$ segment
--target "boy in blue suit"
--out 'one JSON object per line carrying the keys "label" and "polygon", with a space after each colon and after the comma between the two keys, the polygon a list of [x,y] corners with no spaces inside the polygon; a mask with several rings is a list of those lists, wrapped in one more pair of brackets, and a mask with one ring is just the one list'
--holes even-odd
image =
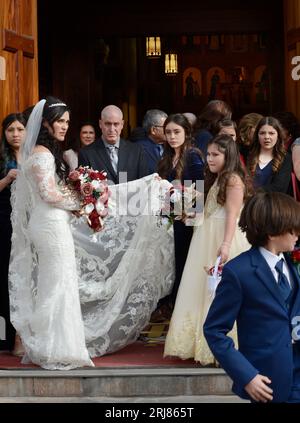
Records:
{"label": "boy in blue suit", "polygon": [[[282,253],[293,250],[300,232],[300,204],[284,193],[257,193],[246,203],[240,218],[239,225],[253,247],[227,263],[224,267],[221,280],[204,325],[204,333],[209,346],[215,357],[233,381],[233,391],[242,398],[257,402],[300,402],[300,278],[288,256]],[[235,349],[233,341],[226,335],[237,321],[239,350]]]}

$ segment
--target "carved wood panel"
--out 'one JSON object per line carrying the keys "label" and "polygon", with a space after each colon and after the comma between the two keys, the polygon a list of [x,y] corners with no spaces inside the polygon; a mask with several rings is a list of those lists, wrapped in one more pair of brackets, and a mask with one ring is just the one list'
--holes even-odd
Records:
{"label": "carved wood panel", "polygon": [[0,21],[0,65],[2,68],[1,76],[4,77],[0,81],[0,121],[9,113],[21,111],[33,104],[38,100],[38,66],[37,43],[37,0],[1,0]]}

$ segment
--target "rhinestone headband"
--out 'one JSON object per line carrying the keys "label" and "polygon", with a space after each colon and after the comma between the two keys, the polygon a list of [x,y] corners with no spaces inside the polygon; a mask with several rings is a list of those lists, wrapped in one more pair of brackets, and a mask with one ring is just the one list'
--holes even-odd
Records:
{"label": "rhinestone headband", "polygon": [[50,104],[48,107],[50,108],[58,106],[68,106],[64,103],[52,103],[54,104]]}

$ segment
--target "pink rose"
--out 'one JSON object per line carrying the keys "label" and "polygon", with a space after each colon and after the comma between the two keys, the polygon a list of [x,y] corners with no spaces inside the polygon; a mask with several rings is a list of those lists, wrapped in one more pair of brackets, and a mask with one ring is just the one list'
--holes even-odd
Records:
{"label": "pink rose", "polygon": [[77,168],[77,170],[81,175],[85,173],[86,173],[86,171],[84,167],[82,166],[81,166]]}
{"label": "pink rose", "polygon": [[80,173],[78,171],[74,170],[69,173],[69,178],[71,181],[75,181],[79,180]]}
{"label": "pink rose", "polygon": [[93,187],[91,183],[89,182],[85,183],[81,186],[81,193],[85,196],[91,196],[93,192]]}

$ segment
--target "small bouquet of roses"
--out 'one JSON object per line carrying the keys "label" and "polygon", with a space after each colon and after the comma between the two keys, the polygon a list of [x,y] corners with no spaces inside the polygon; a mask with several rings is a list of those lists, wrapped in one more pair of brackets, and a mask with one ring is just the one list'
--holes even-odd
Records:
{"label": "small bouquet of roses", "polygon": [[300,277],[300,247],[295,247],[295,249],[290,253],[289,253],[291,260],[295,266],[298,274]]}
{"label": "small bouquet of roses", "polygon": [[161,197],[162,202],[162,206],[159,215],[159,225],[167,225],[167,229],[173,224],[175,220],[180,220],[185,221],[189,217],[194,217],[195,213],[190,213],[191,208],[194,206],[197,197],[197,193],[195,189],[194,184],[189,187],[186,187],[182,185],[171,186]]}
{"label": "small bouquet of roses", "polygon": [[103,219],[108,215],[108,204],[109,192],[107,182],[107,172],[94,170],[88,167],[79,166],[77,169],[70,172],[68,178],[68,182],[73,189],[79,193],[81,199],[82,207],[80,213],[81,215],[86,216],[88,225],[92,228],[94,232],[98,232],[103,229],[104,224]]}

